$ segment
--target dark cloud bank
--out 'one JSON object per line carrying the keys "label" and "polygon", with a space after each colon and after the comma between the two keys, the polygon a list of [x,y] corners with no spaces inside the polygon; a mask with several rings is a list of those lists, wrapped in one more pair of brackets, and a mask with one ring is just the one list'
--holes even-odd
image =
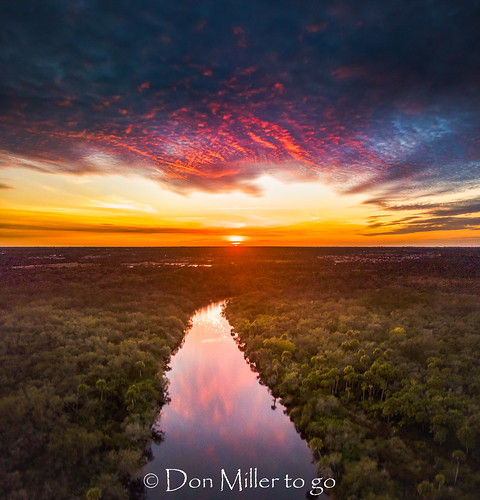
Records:
{"label": "dark cloud bank", "polygon": [[[119,173],[137,171],[179,190],[200,189],[216,191],[238,189],[255,192],[252,180],[264,173],[306,179],[321,178],[343,192],[370,194],[372,206],[395,210],[393,201],[419,192],[432,193],[478,186],[480,171],[480,3],[426,0],[402,1],[190,1],[33,1],[2,2],[0,61],[2,73],[0,84],[0,161],[5,165],[21,165],[46,171]],[[464,203],[469,210],[451,207],[448,216],[435,214],[447,228],[468,227],[479,222],[467,215],[478,212],[478,203]]]}

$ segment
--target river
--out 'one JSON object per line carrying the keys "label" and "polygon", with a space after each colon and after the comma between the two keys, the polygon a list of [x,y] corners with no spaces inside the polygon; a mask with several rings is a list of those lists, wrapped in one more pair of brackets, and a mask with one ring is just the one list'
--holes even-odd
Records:
{"label": "river", "polygon": [[186,334],[184,344],[171,359],[171,369],[168,374],[170,403],[163,408],[155,425],[165,434],[162,443],[152,445],[153,458],[143,470],[147,500],[165,499],[180,500],[227,500],[232,499],[255,500],[289,500],[311,498],[326,498],[326,492],[321,495],[309,496],[316,470],[311,451],[300,437],[280,404],[274,401],[266,386],[261,385],[231,335],[231,326],[222,315],[222,303],[215,303],[197,311],[192,320],[192,327]]}

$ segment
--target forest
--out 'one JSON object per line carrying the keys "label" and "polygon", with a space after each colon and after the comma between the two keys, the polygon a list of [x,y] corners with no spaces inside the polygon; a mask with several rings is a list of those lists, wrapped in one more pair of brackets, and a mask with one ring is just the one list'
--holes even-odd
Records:
{"label": "forest", "polygon": [[170,356],[180,346],[193,311],[212,301],[228,298],[225,314],[239,337],[238,345],[263,382],[282,403],[301,436],[307,441],[318,462],[319,476],[336,478],[335,499],[476,499],[480,486],[480,253],[479,249],[351,248],[233,248],[86,248],[78,249],[16,248],[1,250],[0,322],[0,497],[11,499],[85,498],[90,499],[141,498],[142,492],[138,471],[148,458],[152,420],[169,395],[165,374]]}
{"label": "forest", "polygon": [[0,396],[0,498],[17,499],[88,498],[117,499],[134,497],[141,484],[134,474],[145,461],[144,450],[151,438],[151,424],[166,395],[166,384],[163,374],[170,355],[181,343],[193,311],[214,297],[214,292],[202,286],[204,269],[170,267],[159,269],[118,266],[114,260],[97,265],[49,266],[52,259],[34,260],[36,267],[18,268],[5,259],[0,288]]}

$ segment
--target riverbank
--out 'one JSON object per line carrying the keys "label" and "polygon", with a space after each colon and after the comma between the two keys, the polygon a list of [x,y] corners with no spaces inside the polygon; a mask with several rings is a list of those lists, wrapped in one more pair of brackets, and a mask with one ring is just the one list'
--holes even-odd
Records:
{"label": "riverbank", "polygon": [[220,495],[222,499],[279,500],[303,499],[316,476],[316,468],[312,463],[312,454],[307,445],[300,437],[280,404],[275,405],[267,388],[259,383],[256,373],[252,371],[231,335],[231,327],[222,314],[223,303],[215,303],[196,311],[182,348],[172,357],[168,374],[170,403],[162,409],[157,427],[162,430],[164,441],[152,445],[153,460],[147,464],[142,474],[151,479],[150,487],[146,488],[146,500],[155,500],[168,493],[176,500],[190,500],[193,494],[197,500],[209,500]]}

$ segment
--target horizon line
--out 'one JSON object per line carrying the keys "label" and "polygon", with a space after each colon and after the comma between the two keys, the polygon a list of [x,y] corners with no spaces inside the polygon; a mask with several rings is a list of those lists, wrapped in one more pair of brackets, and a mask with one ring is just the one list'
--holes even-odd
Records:
{"label": "horizon line", "polygon": [[123,249],[146,248],[152,249],[159,248],[222,248],[285,248],[308,249],[348,248],[377,249],[383,248],[390,249],[410,249],[414,248],[419,249],[465,248],[480,249],[480,245],[426,245],[422,246],[416,245],[334,245],[243,245],[231,245],[158,245],[153,246],[145,245],[134,245],[130,246],[122,245],[39,245],[9,246],[0,245],[0,249],[21,249],[44,248],[81,249],[94,248],[98,249],[102,248]]}

